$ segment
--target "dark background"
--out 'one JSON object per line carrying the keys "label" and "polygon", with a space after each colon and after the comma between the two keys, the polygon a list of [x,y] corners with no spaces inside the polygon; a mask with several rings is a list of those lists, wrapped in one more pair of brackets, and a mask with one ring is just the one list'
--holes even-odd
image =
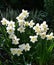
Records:
{"label": "dark background", "polygon": [[0,9],[5,9],[9,7],[10,7],[14,9],[25,9],[30,10],[34,9],[43,10],[44,2],[44,0],[0,0]]}

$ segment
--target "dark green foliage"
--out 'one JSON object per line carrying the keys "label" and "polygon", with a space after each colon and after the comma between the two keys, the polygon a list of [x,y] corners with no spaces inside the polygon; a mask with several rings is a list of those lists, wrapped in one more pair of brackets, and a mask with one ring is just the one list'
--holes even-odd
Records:
{"label": "dark green foliage", "polygon": [[44,0],[44,6],[45,10],[48,14],[47,20],[50,27],[51,28],[54,30],[54,0]]}
{"label": "dark green foliage", "polygon": [[46,12],[47,11],[50,16],[54,17],[54,0],[44,0],[45,6],[44,4],[45,7]]}
{"label": "dark green foliage", "polygon": [[5,3],[4,2],[0,0],[0,9],[3,9],[5,7]]}
{"label": "dark green foliage", "polygon": [[[20,10],[16,9],[18,10],[14,10],[10,8],[8,9],[7,7],[6,11],[4,11],[0,10],[0,20],[4,17],[9,20],[12,20],[16,21],[16,18],[19,14],[20,12],[21,14]],[[37,22],[42,23],[44,19],[45,21],[47,17],[47,13],[43,11],[34,10],[36,11],[33,10],[31,11],[30,12],[30,17],[29,15],[28,20],[29,20],[33,19],[37,24]]]}
{"label": "dark green foliage", "polygon": [[30,14],[30,19],[32,19],[36,22],[42,23],[42,22],[46,20],[47,16],[47,13],[45,11],[41,11],[35,10],[37,11],[31,11]]}
{"label": "dark green foliage", "polygon": [[0,19],[4,18],[3,17],[8,19],[9,20],[16,20],[17,15],[18,17],[19,11],[20,10],[14,10],[10,8],[8,9],[7,7],[6,11],[4,11],[0,10]]}

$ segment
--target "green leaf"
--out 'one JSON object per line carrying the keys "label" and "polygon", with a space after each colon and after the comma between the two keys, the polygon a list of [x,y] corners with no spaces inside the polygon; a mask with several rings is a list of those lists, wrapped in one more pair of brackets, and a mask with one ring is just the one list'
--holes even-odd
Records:
{"label": "green leaf", "polygon": [[48,52],[52,52],[52,51],[54,47],[54,43],[50,45],[48,49]]}

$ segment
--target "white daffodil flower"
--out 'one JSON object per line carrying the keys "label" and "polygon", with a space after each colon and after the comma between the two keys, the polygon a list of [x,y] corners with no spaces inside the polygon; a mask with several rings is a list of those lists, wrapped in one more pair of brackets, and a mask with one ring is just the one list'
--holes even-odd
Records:
{"label": "white daffodil flower", "polygon": [[30,36],[30,41],[33,43],[35,43],[37,40],[38,42],[37,37],[39,36]]}
{"label": "white daffodil flower", "polygon": [[19,44],[19,48],[23,51],[25,48],[25,44],[21,44],[20,46]]}
{"label": "white daffodil flower", "polygon": [[6,28],[8,34],[13,34],[15,30],[15,28],[9,27]]}
{"label": "white daffodil flower", "polygon": [[53,33],[52,31],[49,35],[46,35],[47,39],[48,40],[52,40],[54,38]]}
{"label": "white daffodil flower", "polygon": [[29,16],[29,12],[28,11],[23,9],[22,12],[25,17],[28,17]]}
{"label": "white daffodil flower", "polygon": [[27,21],[25,21],[24,26],[29,26],[29,22]]}
{"label": "white daffodil flower", "polygon": [[17,29],[20,33],[26,32],[25,31],[25,27],[22,26]]}
{"label": "white daffodil flower", "polygon": [[46,32],[42,32],[44,33],[40,33],[41,38],[44,39],[46,38]]}
{"label": "white daffodil flower", "polygon": [[42,32],[47,32],[48,29],[49,31],[48,24],[47,26],[46,21],[43,21],[43,22],[40,26]]}
{"label": "white daffodil flower", "polygon": [[19,41],[20,39],[16,37],[15,36],[12,40],[12,44],[16,44],[15,45],[19,44]]}
{"label": "white daffodil flower", "polygon": [[15,18],[18,20],[23,20],[29,16],[29,15],[28,11],[23,9],[20,15]]}
{"label": "white daffodil flower", "polygon": [[26,45],[25,43],[25,49],[23,50],[28,51],[29,51],[31,47],[28,42]]}
{"label": "white daffodil flower", "polygon": [[9,37],[10,39],[14,39],[16,37],[15,34],[10,34]]}
{"label": "white daffodil flower", "polygon": [[33,27],[35,23],[34,23],[32,19],[29,24],[29,27],[32,28]]}
{"label": "white daffodil flower", "polygon": [[21,49],[18,48],[17,50],[17,54],[19,57],[22,53],[23,54]]}
{"label": "white daffodil flower", "polygon": [[13,55],[17,54],[17,48],[11,48],[10,50]]}
{"label": "white daffodil flower", "polygon": [[35,32],[39,34],[40,32],[41,34],[41,31],[39,23],[37,23],[35,27],[34,25],[33,29],[35,30]]}
{"label": "white daffodil flower", "polygon": [[8,27],[15,27],[15,22],[11,21],[8,23]]}
{"label": "white daffodil flower", "polygon": [[23,20],[18,20],[19,26],[24,26],[25,21]]}
{"label": "white daffodil flower", "polygon": [[7,19],[3,18],[1,21],[2,25],[6,25],[7,26],[9,22]]}
{"label": "white daffodil flower", "polygon": [[18,20],[24,20],[24,15],[21,13],[20,15],[15,18]]}

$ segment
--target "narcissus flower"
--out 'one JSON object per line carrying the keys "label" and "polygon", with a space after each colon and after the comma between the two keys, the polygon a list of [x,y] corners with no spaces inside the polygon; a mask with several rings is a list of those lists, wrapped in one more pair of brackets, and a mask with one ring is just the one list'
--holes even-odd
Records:
{"label": "narcissus flower", "polygon": [[24,20],[20,20],[18,21],[19,25],[20,26],[24,26],[25,21]]}
{"label": "narcissus flower", "polygon": [[15,45],[19,44],[19,41],[20,39],[16,37],[15,36],[12,40],[12,44],[16,44]]}
{"label": "narcissus flower", "polygon": [[17,54],[17,48],[11,48],[10,50],[13,55]]}
{"label": "narcissus flower", "polygon": [[19,57],[22,53],[23,54],[21,49],[18,48],[17,50],[17,54]]}
{"label": "narcissus flower", "polygon": [[35,32],[39,34],[40,32],[41,34],[41,31],[39,23],[38,23],[32,28],[36,31]]}
{"label": "narcissus flower", "polygon": [[46,32],[42,32],[44,33],[40,33],[41,38],[44,39],[46,38]]}
{"label": "narcissus flower", "polygon": [[29,26],[29,21],[25,21],[24,26]]}
{"label": "narcissus flower", "polygon": [[34,23],[32,19],[29,23],[29,27],[32,28],[33,27],[35,23]]}
{"label": "narcissus flower", "polygon": [[28,11],[23,9],[22,12],[22,13],[25,17],[25,18],[29,16],[29,12]]}
{"label": "narcissus flower", "polygon": [[34,43],[37,41],[38,41],[37,38],[39,36],[31,36],[29,37],[31,42]]}
{"label": "narcissus flower", "polygon": [[15,27],[15,22],[11,21],[8,23],[8,27]]}
{"label": "narcissus flower", "polygon": [[23,9],[20,15],[15,18],[18,20],[23,20],[29,16],[29,12],[28,11]]}
{"label": "narcissus flower", "polygon": [[49,31],[48,24],[47,26],[46,21],[43,21],[43,22],[40,26],[42,32],[47,32],[48,29]]}
{"label": "narcissus flower", "polygon": [[8,34],[13,34],[15,30],[15,28],[9,27],[6,28]]}
{"label": "narcissus flower", "polygon": [[2,25],[6,25],[7,26],[9,22],[7,19],[3,18],[2,19],[1,21]]}
{"label": "narcissus flower", "polygon": [[20,33],[26,32],[25,31],[25,27],[22,26],[17,29]]}
{"label": "narcissus flower", "polygon": [[21,44],[20,46],[19,44],[19,48],[23,51],[25,48],[25,44]]}
{"label": "narcissus flower", "polygon": [[29,51],[31,47],[28,42],[27,44],[26,42],[25,47],[24,51],[25,49],[25,51]]}
{"label": "narcissus flower", "polygon": [[24,20],[24,15],[21,13],[20,15],[15,18],[18,20]]}
{"label": "narcissus flower", "polygon": [[16,37],[15,34],[10,34],[9,37],[10,39],[14,39]]}
{"label": "narcissus flower", "polygon": [[54,37],[52,32],[48,35],[46,35],[47,39],[48,40],[52,40]]}

